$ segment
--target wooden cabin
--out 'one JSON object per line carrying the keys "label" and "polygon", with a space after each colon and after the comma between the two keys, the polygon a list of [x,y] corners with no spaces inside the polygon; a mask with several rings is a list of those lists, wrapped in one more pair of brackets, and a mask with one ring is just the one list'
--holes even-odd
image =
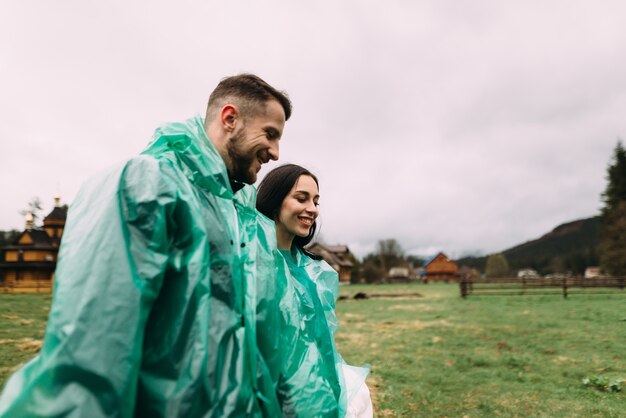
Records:
{"label": "wooden cabin", "polygon": [[423,278],[424,282],[447,282],[451,281],[458,282],[458,267],[456,263],[448,258],[443,252],[440,252],[428,260],[424,263]]}
{"label": "wooden cabin", "polygon": [[319,243],[315,243],[306,248],[307,250],[322,257],[322,258],[338,272],[340,282],[346,283],[350,283],[351,273],[353,267],[352,256],[347,246],[345,245],[324,245]]}
{"label": "wooden cabin", "polygon": [[43,228],[35,228],[32,215],[27,213],[25,230],[21,233],[13,244],[2,248],[4,255],[0,263],[0,291],[9,292],[51,292],[59,247],[67,215],[67,206],[60,206],[60,197],[56,196],[55,201],[55,208],[43,219]]}

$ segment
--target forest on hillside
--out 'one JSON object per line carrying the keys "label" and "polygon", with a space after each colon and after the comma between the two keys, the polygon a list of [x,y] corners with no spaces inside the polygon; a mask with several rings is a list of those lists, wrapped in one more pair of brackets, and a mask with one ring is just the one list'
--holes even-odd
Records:
{"label": "forest on hillside", "polygon": [[[542,275],[553,273],[570,273],[576,275],[582,275],[588,266],[597,266],[599,262],[598,251],[600,216],[594,217],[566,223],[558,226],[540,238],[525,243],[503,251],[502,252],[506,259],[511,273],[521,269],[532,268]],[[485,271],[487,256],[481,257],[465,257],[457,260],[457,264],[475,268],[481,272]]]}

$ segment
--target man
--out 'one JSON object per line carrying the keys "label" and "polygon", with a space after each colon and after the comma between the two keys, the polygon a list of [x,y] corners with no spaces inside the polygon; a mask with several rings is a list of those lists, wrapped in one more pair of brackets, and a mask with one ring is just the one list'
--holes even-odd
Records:
{"label": "man", "polygon": [[210,96],[205,121],[198,117],[160,127],[142,155],[89,181],[82,188],[69,213],[55,277],[54,297],[41,354],[12,376],[0,399],[0,417],[52,416],[57,417],[131,417],[268,416],[280,414],[272,389],[266,386],[265,367],[257,352],[254,315],[254,289],[256,230],[253,187],[243,185],[253,183],[262,164],[279,158],[279,140],[292,109],[288,97],[253,75],[247,74],[223,79]]}

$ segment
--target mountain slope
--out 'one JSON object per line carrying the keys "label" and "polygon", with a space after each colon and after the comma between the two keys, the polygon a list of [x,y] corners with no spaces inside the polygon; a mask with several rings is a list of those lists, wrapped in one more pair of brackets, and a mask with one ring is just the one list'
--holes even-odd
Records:
{"label": "mountain slope", "polygon": [[[587,266],[598,266],[597,248],[598,240],[599,216],[570,222],[558,226],[548,233],[537,239],[513,247],[502,252],[508,260],[511,272],[524,268],[533,268],[541,274],[570,271],[575,274],[582,274]],[[458,265],[466,265],[484,271],[486,257],[467,257],[457,260]]]}

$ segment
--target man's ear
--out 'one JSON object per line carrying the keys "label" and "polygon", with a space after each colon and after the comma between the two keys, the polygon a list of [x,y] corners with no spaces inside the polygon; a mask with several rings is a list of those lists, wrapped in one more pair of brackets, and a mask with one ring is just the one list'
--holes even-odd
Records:
{"label": "man's ear", "polygon": [[240,117],[239,112],[235,105],[231,104],[227,104],[221,109],[220,116],[220,120],[222,125],[225,130],[229,132],[233,132]]}

